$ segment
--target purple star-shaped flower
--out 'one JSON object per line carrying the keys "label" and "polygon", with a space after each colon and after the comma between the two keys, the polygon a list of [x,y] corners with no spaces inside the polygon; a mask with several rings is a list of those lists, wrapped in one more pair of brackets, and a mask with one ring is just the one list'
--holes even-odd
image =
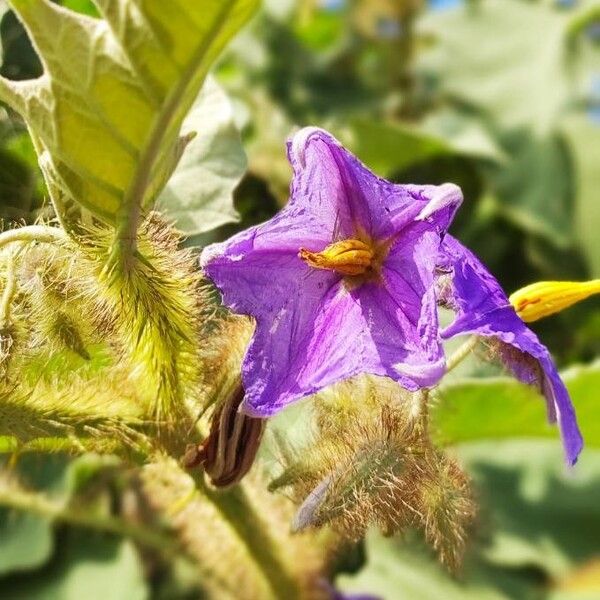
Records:
{"label": "purple star-shaped flower", "polygon": [[201,265],[222,293],[223,301],[232,311],[254,317],[257,326],[244,360],[242,374],[245,389],[244,410],[254,416],[267,417],[291,402],[311,394],[332,383],[362,373],[389,376],[411,391],[437,382],[446,368],[438,332],[435,291],[435,265],[442,238],[463,197],[459,187],[448,183],[440,186],[395,185],[374,175],[327,132],[311,127],[298,132],[288,144],[288,155],[294,171],[290,202],[273,219],[238,234],[224,243],[208,246],[201,255]]}
{"label": "purple star-shaped flower", "polygon": [[568,464],[574,465],[583,446],[583,441],[577,423],[574,409],[567,390],[559,375],[548,350],[518,316],[498,282],[475,256],[450,235],[444,238],[440,264],[440,294],[442,302],[457,312],[456,320],[442,332],[442,337],[446,339],[463,334],[475,334],[497,340],[499,358],[518,380],[537,387],[545,397],[550,422],[558,422]]}

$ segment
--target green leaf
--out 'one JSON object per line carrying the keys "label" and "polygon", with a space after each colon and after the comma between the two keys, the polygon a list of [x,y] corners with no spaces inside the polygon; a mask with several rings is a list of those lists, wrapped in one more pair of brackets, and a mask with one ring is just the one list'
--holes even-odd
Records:
{"label": "green leaf", "polygon": [[[497,378],[465,380],[444,387],[440,392],[440,399],[433,408],[432,417],[438,440],[445,444],[454,444],[474,440],[519,437],[555,437],[557,449],[560,445],[558,428],[547,423],[545,402],[536,390],[508,377]],[[585,442],[588,447],[600,447],[600,422],[597,417],[598,409],[597,391],[600,387],[600,362],[596,361],[592,365],[572,368],[564,374],[564,380],[571,394]]]}
{"label": "green leaf", "polygon": [[483,528],[489,532],[481,550],[487,561],[496,565],[515,568],[535,565],[555,581],[569,576],[573,569],[597,556],[600,533],[600,451],[587,449],[573,470],[567,471],[564,466],[561,448],[556,444],[543,440],[507,440],[502,442],[490,441],[462,445],[459,454],[473,478],[482,507],[480,518]]}
{"label": "green leaf", "polygon": [[366,544],[367,564],[356,576],[343,576],[338,578],[337,585],[346,592],[372,594],[388,600],[441,600],[508,600],[512,598],[526,599],[531,597],[531,583],[522,576],[505,572],[481,563],[470,564],[459,580],[452,577],[436,560],[428,549],[414,540],[404,540],[396,538],[386,538],[373,531],[368,535]]}
{"label": "green leaf", "polygon": [[394,123],[387,123],[361,118],[357,118],[352,121],[346,134],[342,133],[341,137],[349,146],[354,153],[374,171],[383,175],[406,168],[412,165],[438,155],[451,153],[451,149],[444,140],[432,135],[424,134],[414,128]]}
{"label": "green leaf", "polygon": [[[53,552],[54,547],[52,523],[50,519],[31,513],[0,507],[0,565],[0,576],[15,572],[29,571],[47,563]],[[53,496],[63,497],[71,477],[69,473],[77,467],[78,461],[68,464],[63,456],[52,456],[28,455],[21,456],[11,470],[12,475],[24,479],[30,487],[43,488]],[[0,470],[4,478],[9,468],[2,459]],[[0,481],[0,488],[5,485],[5,481]]]}
{"label": "green leaf", "polygon": [[107,600],[145,600],[150,595],[144,579],[142,564],[132,543],[104,535],[70,530],[61,544],[59,556],[46,569],[26,577],[13,577],[0,582],[0,596],[13,599],[42,600],[58,599],[63,600]]}
{"label": "green leaf", "polygon": [[174,0],[96,0],[104,19],[91,18],[53,4],[47,0],[13,0],[12,5],[25,25],[44,64],[44,77],[23,82],[0,81],[0,96],[24,116],[30,128],[52,198],[63,214],[73,200],[99,217],[118,226],[122,238],[134,237],[141,211],[151,203],[181,156],[186,140],[179,137],[180,127],[212,64],[225,44],[256,9],[257,0],[202,0],[191,4]]}
{"label": "green leaf", "polygon": [[59,3],[63,6],[70,9],[80,13],[95,17],[99,17],[100,16],[97,9],[92,0],[61,0]]}
{"label": "green leaf", "polygon": [[445,140],[455,153],[491,161],[504,165],[509,158],[500,146],[492,133],[488,131],[480,119],[475,114],[448,109],[442,109],[434,112],[428,116],[422,124],[422,130]]}
{"label": "green leaf", "polygon": [[595,565],[600,533],[600,508],[597,501],[600,490],[600,452],[593,451],[583,456],[575,470],[566,473],[560,448],[546,440],[507,440],[465,444],[457,448],[459,457],[472,477],[480,509],[464,568],[457,577],[452,577],[436,561],[432,553],[410,535],[402,539],[385,538],[373,532],[367,538],[367,564],[357,575],[338,577],[338,585],[346,591],[376,594],[387,600],[417,599],[422,600],[483,600],[534,599],[571,600],[595,597],[567,595],[568,582],[573,583],[586,567]]}
{"label": "green leaf", "polygon": [[504,150],[512,158],[500,169],[496,169],[490,176],[491,184],[497,197],[499,212],[528,231],[543,236],[549,241],[558,246],[567,246],[572,240],[572,208],[571,161],[568,150],[562,137],[557,135],[538,137],[529,133],[518,132],[502,138]]}
{"label": "green leaf", "polygon": [[600,228],[600,168],[600,127],[589,119],[574,117],[567,120],[564,125],[563,132],[572,154],[574,167],[576,186],[576,223],[577,239],[587,258],[592,272],[592,277],[600,277],[600,239],[598,235]]}
{"label": "green leaf", "polygon": [[30,514],[0,508],[0,538],[2,542],[0,546],[0,576],[15,571],[24,571],[38,567],[43,564],[50,558],[53,546],[52,527],[49,520]]}
{"label": "green leaf", "polygon": [[478,107],[498,119],[499,124],[509,127],[532,126],[539,131],[549,131],[560,112],[571,98],[566,57],[566,36],[570,15],[547,4],[524,2],[520,0],[485,0],[485,2],[467,3],[460,10],[432,12],[423,21],[423,28],[434,35],[437,43],[424,60],[423,67],[440,77],[442,89],[446,95],[460,99]]}
{"label": "green leaf", "polygon": [[174,218],[177,228],[187,235],[198,235],[227,223],[239,221],[239,216],[233,206],[233,192],[246,170],[246,160],[239,133],[234,123],[232,106],[226,94],[213,78],[208,77],[192,109],[184,121],[181,131],[182,136],[192,133],[197,134],[188,145],[176,169],[158,199],[158,207],[167,215]]}

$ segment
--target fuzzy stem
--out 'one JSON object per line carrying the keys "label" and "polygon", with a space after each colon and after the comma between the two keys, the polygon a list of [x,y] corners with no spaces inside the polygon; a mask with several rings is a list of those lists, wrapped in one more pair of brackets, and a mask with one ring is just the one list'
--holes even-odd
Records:
{"label": "fuzzy stem", "polygon": [[446,362],[446,373],[448,373],[458,366],[475,348],[479,340],[478,336],[473,335],[454,352]]}
{"label": "fuzzy stem", "polygon": [[281,558],[281,552],[275,540],[268,533],[267,524],[257,512],[243,487],[238,485],[226,491],[216,491],[208,487],[201,474],[196,479],[198,485],[206,496],[213,504],[238,535],[270,586],[276,598],[284,598],[288,600],[296,600],[300,595],[298,583],[293,574],[289,572],[288,566]]}
{"label": "fuzzy stem", "polygon": [[17,282],[15,274],[15,256],[11,255],[8,259],[5,285],[0,302],[0,329],[7,327],[10,323],[10,319],[11,305],[17,289]]}
{"label": "fuzzy stem", "polygon": [[65,232],[61,229],[57,227],[52,227],[40,225],[31,225],[9,230],[0,234],[0,248],[8,244],[15,242],[32,242],[51,243],[63,241],[67,239]]}
{"label": "fuzzy stem", "polygon": [[112,516],[105,516],[90,512],[86,512],[63,506],[46,498],[40,494],[20,489],[15,486],[9,486],[0,488],[0,506],[35,514],[42,517],[72,525],[79,526],[127,537],[150,549],[157,551],[162,555],[171,558],[181,555],[181,550],[175,546],[170,538],[154,531],[149,527],[137,525]]}
{"label": "fuzzy stem", "polygon": [[422,431],[424,437],[428,439],[427,436],[429,421],[429,408],[428,404],[429,398],[429,388],[424,388],[420,390],[419,397],[419,416],[420,424]]}

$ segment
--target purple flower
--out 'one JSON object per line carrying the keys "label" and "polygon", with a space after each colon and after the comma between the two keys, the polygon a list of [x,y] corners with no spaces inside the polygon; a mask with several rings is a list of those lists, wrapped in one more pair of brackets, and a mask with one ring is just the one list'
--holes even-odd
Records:
{"label": "purple flower", "polygon": [[290,202],[273,219],[205,249],[200,260],[205,272],[220,289],[225,304],[234,312],[253,316],[257,327],[244,359],[242,374],[245,390],[244,411],[254,416],[269,416],[291,402],[311,394],[335,382],[364,372],[390,377],[411,391],[436,383],[443,374],[445,364],[438,329],[435,292],[435,261],[443,236],[462,198],[460,189],[451,183],[438,186],[396,185],[375,176],[326,131],[308,127],[298,132],[288,144],[288,155],[294,171]]}
{"label": "purple flower", "polygon": [[518,380],[537,387],[546,399],[549,422],[558,422],[568,464],[574,465],[583,445],[574,410],[567,390],[559,375],[548,350],[518,316],[498,282],[475,256],[455,239],[448,235],[444,240],[440,270],[439,288],[441,301],[457,312],[456,320],[441,333],[445,339],[464,334],[474,334],[494,339],[497,346],[499,358]]}

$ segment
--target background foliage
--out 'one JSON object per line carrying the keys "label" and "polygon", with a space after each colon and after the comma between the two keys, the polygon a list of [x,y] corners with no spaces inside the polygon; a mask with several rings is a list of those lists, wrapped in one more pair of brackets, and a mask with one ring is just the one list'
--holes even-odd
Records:
{"label": "background foliage", "polygon": [[[197,247],[270,217],[286,200],[290,174],[284,151],[286,138],[296,126],[319,125],[330,129],[380,175],[401,182],[440,183],[453,180],[463,188],[466,200],[452,231],[479,254],[509,291],[539,279],[585,279],[600,276],[600,9],[594,0],[265,0],[263,8],[225,51],[184,121],[182,132],[198,131],[156,202],[187,236],[186,246]],[[386,539],[374,534],[366,540],[364,564],[355,563],[338,581],[343,589],[378,593],[388,599],[470,598],[576,600],[600,595],[600,428],[597,421],[600,378],[600,304],[592,300],[534,326],[562,366],[579,415],[587,447],[574,473],[564,473],[556,431],[545,424],[542,403],[532,392],[473,360],[455,372],[439,392],[433,416],[439,442],[449,445],[467,466],[482,506],[464,572],[453,578],[440,567],[418,539]],[[0,436],[0,446],[6,454],[5,472],[17,472],[28,489],[0,488],[0,510],[0,595],[12,598],[90,598],[94,590],[100,598],[196,597],[198,589],[184,561],[166,560],[169,569],[140,551],[139,530],[120,535],[118,526],[90,534],[65,508],[85,497],[99,516],[112,504],[128,505],[129,474],[117,461],[88,454],[70,461],[63,454],[42,457],[32,451],[15,459],[11,436]],[[0,114],[0,217],[6,225],[32,222],[52,214],[32,143],[23,121],[6,105]],[[24,30],[6,4],[2,2],[0,74],[14,81],[39,76],[43,70]],[[311,408],[304,404],[275,422],[262,450],[266,464],[273,458],[276,430],[301,436]],[[99,347],[88,364],[66,348],[57,353],[55,369],[92,369],[104,359]],[[96,17],[95,6],[86,0],[65,0],[62,5]],[[30,511],[29,488],[44,490],[47,503]],[[89,149],[99,142],[90,135]]]}

